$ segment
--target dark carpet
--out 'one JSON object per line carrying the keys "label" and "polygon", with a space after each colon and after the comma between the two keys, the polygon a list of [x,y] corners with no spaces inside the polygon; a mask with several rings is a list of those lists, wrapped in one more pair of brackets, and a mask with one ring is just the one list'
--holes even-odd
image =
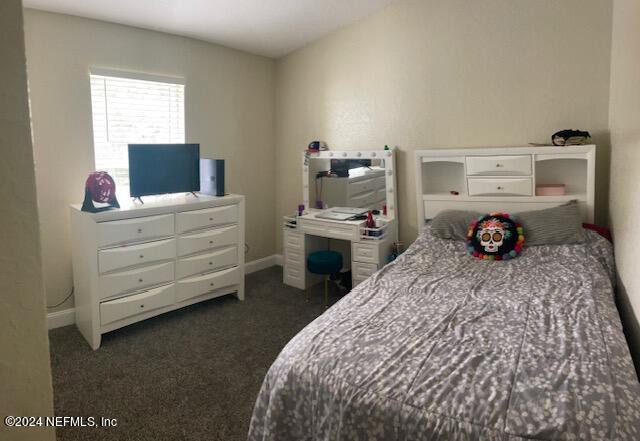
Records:
{"label": "dark carpet", "polygon": [[[231,296],[214,299],[141,322],[104,335],[100,349],[93,352],[73,325],[50,331],[51,358],[56,416],[114,417],[118,423],[116,428],[57,428],[58,440],[111,440],[154,441],[175,440],[222,441],[245,440],[254,402],[268,368],[288,341],[305,326],[324,311],[322,283],[311,289],[311,301],[307,304],[304,291],[283,285],[281,267],[273,267],[247,276],[245,301],[241,302]],[[331,289],[331,302],[338,300],[338,288]]]}

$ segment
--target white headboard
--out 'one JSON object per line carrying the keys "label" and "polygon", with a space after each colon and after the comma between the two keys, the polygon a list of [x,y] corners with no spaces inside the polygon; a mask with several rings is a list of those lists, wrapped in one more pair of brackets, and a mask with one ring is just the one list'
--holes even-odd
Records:
{"label": "white headboard", "polygon": [[[548,208],[566,203],[571,200],[579,200],[585,222],[593,222],[595,185],[595,145],[560,147],[494,147],[455,149],[429,149],[416,151],[416,188],[419,231],[423,229],[426,220],[431,219],[442,210],[449,209],[473,210],[483,212],[497,211],[516,212]],[[536,186],[564,183],[566,195],[536,195]]]}

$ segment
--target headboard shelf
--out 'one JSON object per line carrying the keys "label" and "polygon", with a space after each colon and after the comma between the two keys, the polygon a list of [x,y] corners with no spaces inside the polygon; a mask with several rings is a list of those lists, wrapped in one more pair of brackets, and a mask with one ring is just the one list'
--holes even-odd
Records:
{"label": "headboard shelf", "polygon": [[[455,209],[482,211],[503,211],[514,212],[547,208],[563,204],[572,200],[578,200],[585,222],[594,222],[595,161],[596,145],[566,147],[509,147],[454,149],[430,149],[416,151],[416,181],[419,229],[423,228],[425,221],[431,219],[442,210]],[[561,195],[536,195],[549,193],[542,186],[559,185],[566,193]]]}

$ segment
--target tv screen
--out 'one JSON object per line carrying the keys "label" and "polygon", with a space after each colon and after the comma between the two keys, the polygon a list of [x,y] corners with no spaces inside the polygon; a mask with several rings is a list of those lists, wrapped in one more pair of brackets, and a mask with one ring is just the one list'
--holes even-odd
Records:
{"label": "tv screen", "polygon": [[200,190],[199,160],[199,144],[129,144],[128,148],[129,162],[130,192],[131,197],[138,197],[148,195],[184,192],[194,192]]}

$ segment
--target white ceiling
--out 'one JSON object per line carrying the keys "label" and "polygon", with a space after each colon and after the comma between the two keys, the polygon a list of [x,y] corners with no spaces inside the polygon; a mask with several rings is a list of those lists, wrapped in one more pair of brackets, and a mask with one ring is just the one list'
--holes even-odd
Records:
{"label": "white ceiling", "polygon": [[96,19],[191,37],[274,58],[282,56],[345,25],[365,17],[389,4],[395,0],[22,0],[26,7]]}

